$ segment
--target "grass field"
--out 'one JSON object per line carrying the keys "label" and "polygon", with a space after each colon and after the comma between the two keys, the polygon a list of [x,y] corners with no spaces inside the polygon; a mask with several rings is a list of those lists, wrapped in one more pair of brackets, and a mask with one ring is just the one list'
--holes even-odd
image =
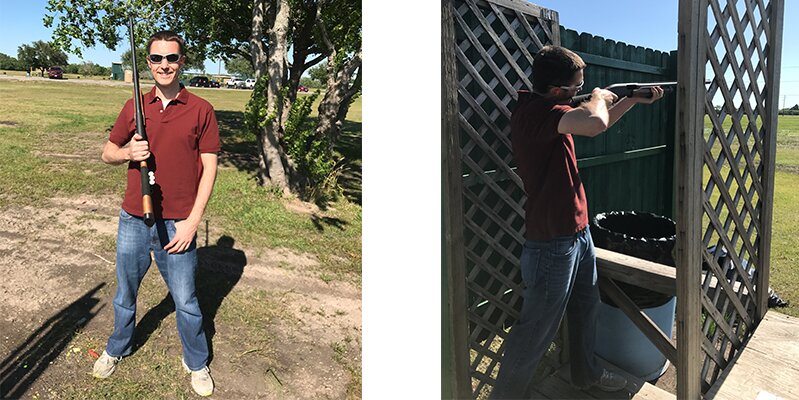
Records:
{"label": "grass field", "polygon": [[779,116],[778,124],[775,185],[771,256],[771,285],[783,299],[790,301],[790,306],[778,310],[793,316],[799,316],[799,116]]}
{"label": "grass field", "polygon": [[[92,86],[90,90],[83,86],[47,81],[22,82],[2,80],[0,86],[4,101],[0,103],[0,133],[0,154],[6,162],[0,173],[0,183],[4,188],[0,201],[1,206],[39,204],[54,196],[72,196],[80,194],[119,195],[124,192],[125,168],[112,168],[98,161],[101,149],[121,107],[130,96],[130,87]],[[361,210],[358,204],[343,200],[331,205],[324,215],[315,219],[303,214],[287,212],[283,202],[255,184],[252,165],[221,165],[213,194],[205,215],[210,224],[224,227],[225,233],[248,245],[258,248],[284,247],[295,251],[312,253],[319,258],[326,279],[339,278],[360,282]],[[196,92],[214,105],[219,120],[223,149],[251,157],[255,148],[255,137],[243,129],[243,110],[251,92],[194,88]],[[344,133],[349,136],[360,137],[360,98],[353,105],[347,126],[358,130]],[[71,154],[84,154],[83,158],[63,157]]]}

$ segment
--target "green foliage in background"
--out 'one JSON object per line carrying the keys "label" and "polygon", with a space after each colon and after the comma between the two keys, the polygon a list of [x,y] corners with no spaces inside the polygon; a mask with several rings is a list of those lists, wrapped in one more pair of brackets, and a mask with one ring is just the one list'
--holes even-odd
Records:
{"label": "green foliage in background", "polygon": [[[339,165],[341,160],[336,159],[328,138],[316,135],[316,121],[310,118],[313,104],[319,96],[319,91],[310,95],[299,96],[293,104],[286,121],[284,135],[281,139],[282,144],[293,163],[294,172],[298,177],[300,197],[304,200],[319,203],[324,203],[337,197],[339,190],[337,177],[340,170]],[[265,91],[268,79],[262,78],[256,82],[252,96],[245,109],[245,123],[248,129],[259,138],[262,134],[265,124],[273,117],[267,118]]]}

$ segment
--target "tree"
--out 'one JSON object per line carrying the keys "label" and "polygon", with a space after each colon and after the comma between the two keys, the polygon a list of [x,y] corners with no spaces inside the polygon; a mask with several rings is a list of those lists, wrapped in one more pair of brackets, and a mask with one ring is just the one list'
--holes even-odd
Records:
{"label": "tree", "polygon": [[[137,68],[139,72],[141,77],[145,77],[152,78],[148,72],[149,70],[146,59],[147,53],[143,47],[136,48],[136,60]],[[121,61],[123,68],[128,69],[132,68],[132,59],[131,50],[129,49],[123,53],[121,57]]]}
{"label": "tree", "polygon": [[44,72],[51,66],[66,65],[68,58],[67,54],[50,43],[42,41],[36,41],[29,45],[22,45],[18,47],[18,58],[21,64],[27,68],[41,70],[41,76],[44,76]]}
{"label": "tree", "polygon": [[243,56],[237,55],[236,57],[225,62],[225,67],[229,74],[237,75],[243,77],[251,77],[255,75],[255,72],[250,59],[244,58]]}
{"label": "tree", "polygon": [[326,63],[322,63],[309,69],[308,73],[311,79],[318,82],[320,86],[325,86],[327,83],[327,67]]}
{"label": "tree", "polygon": [[78,74],[86,76],[97,76],[104,75],[104,69],[102,66],[95,64],[91,61],[87,61],[82,63],[78,65]]}
{"label": "tree", "polygon": [[791,110],[799,110],[799,104],[798,104],[794,105],[794,106],[789,109]]}
{"label": "tree", "polygon": [[23,70],[25,69],[16,58],[10,56],[0,52],[0,69],[7,70]]}
{"label": "tree", "polygon": [[[263,129],[258,139],[259,164],[258,179],[261,184],[295,189],[292,162],[285,149],[285,124],[296,97],[300,79],[307,70],[324,60],[328,60],[327,77],[327,92],[319,109],[319,120],[316,139],[326,137],[337,140],[342,121],[351,101],[360,92],[361,50],[361,6],[358,0],[204,0],[169,2],[146,0],[129,0],[122,5],[100,0],[48,0],[48,13],[44,18],[45,27],[54,26],[54,39],[62,48],[80,51],[73,43],[74,39],[86,46],[93,46],[97,40],[113,50],[121,42],[120,27],[125,26],[129,9],[135,9],[140,22],[136,27],[136,37],[145,38],[155,31],[167,27],[180,33],[186,41],[188,47],[203,59],[220,57],[228,61],[240,56],[250,60],[256,79],[266,78],[264,93],[265,110]],[[292,49],[292,63],[288,62],[288,49]]]}

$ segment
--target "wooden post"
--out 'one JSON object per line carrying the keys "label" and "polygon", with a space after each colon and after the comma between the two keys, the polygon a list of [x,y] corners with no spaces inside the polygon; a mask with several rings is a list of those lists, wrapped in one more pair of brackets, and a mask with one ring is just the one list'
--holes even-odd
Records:
{"label": "wooden post", "polygon": [[472,397],[469,370],[468,324],[466,318],[466,298],[465,257],[464,252],[461,155],[458,124],[457,77],[455,50],[454,20],[451,0],[442,0],[442,85],[441,89],[442,109],[442,173],[443,177],[442,190],[442,324],[442,398],[452,398],[463,399]]}
{"label": "wooden post", "polygon": [[764,165],[762,179],[762,184],[764,191],[761,201],[761,211],[760,220],[761,226],[758,253],[759,264],[757,271],[757,313],[756,320],[759,322],[767,312],[768,292],[770,272],[770,252],[775,176],[776,133],[779,107],[779,91],[781,60],[784,0],[773,0],[770,2],[771,8],[771,15],[767,16],[770,28],[770,34],[767,38],[768,47],[765,76],[768,87],[768,95],[765,106],[767,114],[763,119],[765,133],[763,139],[764,154],[762,161]]}
{"label": "wooden post", "polygon": [[701,390],[702,334],[700,324],[701,307],[700,294],[701,249],[702,195],[704,107],[706,92],[704,77],[706,53],[706,41],[707,7],[704,1],[694,0],[679,0],[678,38],[678,54],[677,133],[676,156],[678,188],[676,221],[677,225],[677,316],[677,399],[701,399]]}

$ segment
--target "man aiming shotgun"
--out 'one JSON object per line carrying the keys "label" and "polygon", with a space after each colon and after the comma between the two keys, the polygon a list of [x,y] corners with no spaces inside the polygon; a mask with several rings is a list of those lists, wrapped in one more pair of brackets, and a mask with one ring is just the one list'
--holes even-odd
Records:
{"label": "man aiming shotgun", "polygon": [[558,46],[546,46],[536,54],[533,65],[533,92],[520,97],[511,117],[511,139],[513,155],[528,198],[525,207],[526,238],[520,259],[523,285],[523,304],[519,319],[512,328],[504,344],[504,353],[491,399],[529,398],[530,380],[553,339],[564,315],[568,318],[569,352],[572,384],[580,388],[596,387],[604,391],[619,391],[627,385],[624,378],[601,367],[594,354],[594,345],[599,298],[594,248],[588,225],[586,196],[577,165],[572,135],[594,137],[609,128],[637,103],[649,104],[663,97],[663,89],[657,86],[646,89],[648,96],[638,95],[619,96],[611,90],[595,88],[584,102],[571,105],[573,98],[582,89],[585,64],[576,53]]}
{"label": "man aiming shotgun", "polygon": [[[106,379],[113,373],[119,361],[132,352],[136,311],[136,302],[139,286],[150,265],[150,251],[175,303],[177,326],[183,349],[183,367],[191,376],[191,386],[198,395],[208,396],[213,393],[214,385],[207,366],[209,350],[195,288],[195,272],[197,267],[196,232],[213,189],[217,166],[217,153],[220,149],[218,125],[213,108],[208,102],[186,90],[179,82],[179,74],[186,60],[184,42],[174,31],[160,31],[151,36],[147,44],[147,63],[156,85],[142,97],[137,90],[133,99],[124,105],[103,149],[102,160],[111,165],[128,164],[127,186],[119,217],[116,260],[117,291],[114,300],[114,329],[103,352],[94,365],[93,376]],[[136,47],[133,35],[133,20],[131,16],[129,28],[133,55]],[[146,207],[149,188],[152,202],[151,218]]]}

